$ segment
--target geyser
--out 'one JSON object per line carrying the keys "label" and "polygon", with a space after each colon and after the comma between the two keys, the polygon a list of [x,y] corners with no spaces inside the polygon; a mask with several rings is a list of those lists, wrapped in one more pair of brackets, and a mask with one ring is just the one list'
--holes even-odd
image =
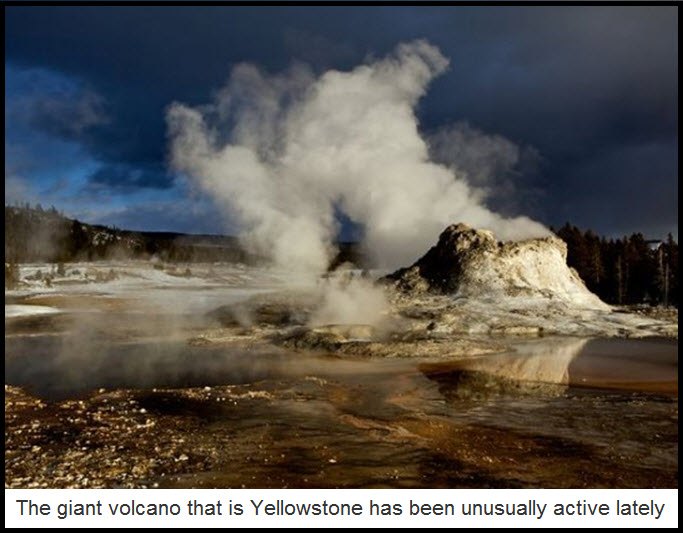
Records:
{"label": "geyser", "polygon": [[432,80],[447,69],[448,61],[436,47],[423,40],[400,44],[391,55],[359,66],[348,72],[330,70],[317,77],[306,67],[297,66],[280,75],[267,75],[251,64],[236,65],[226,86],[216,93],[212,104],[194,108],[175,102],[167,112],[173,167],[188,176],[215,199],[242,228],[241,238],[250,251],[269,258],[278,266],[292,270],[320,273],[328,266],[339,227],[334,211],[340,210],[364,229],[363,245],[379,267],[393,268],[413,262],[450,222],[459,221],[495,231],[502,239],[521,239],[549,234],[543,226],[525,217],[505,218],[487,209],[482,202],[482,192],[473,188],[451,168],[430,161],[428,146],[419,133],[415,107]]}

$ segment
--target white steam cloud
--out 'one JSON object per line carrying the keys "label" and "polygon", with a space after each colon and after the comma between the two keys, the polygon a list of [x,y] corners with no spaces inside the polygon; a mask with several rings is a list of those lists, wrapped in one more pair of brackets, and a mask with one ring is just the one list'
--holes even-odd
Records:
{"label": "white steam cloud", "polygon": [[388,303],[384,292],[370,281],[362,278],[342,278],[327,279],[321,291],[321,303],[310,318],[309,324],[314,326],[329,324],[369,324],[375,326],[380,325],[385,318],[385,313],[388,308]]}
{"label": "white steam cloud", "polygon": [[319,272],[327,269],[339,227],[334,212],[339,209],[364,229],[364,245],[380,266],[390,268],[407,265],[424,253],[448,224],[460,222],[494,231],[501,239],[520,239],[548,234],[543,226],[525,217],[505,218],[487,209],[481,202],[481,195],[451,168],[430,161],[427,143],[420,135],[414,107],[432,79],[447,69],[448,61],[436,47],[423,40],[400,44],[392,55],[357,67],[349,72],[328,71],[316,78],[306,67],[296,66],[284,75],[270,76],[247,64],[237,66],[212,104],[195,109],[175,102],[167,114],[174,168],[190,176],[243,226],[242,238],[249,249],[288,269]]}
{"label": "white steam cloud", "polygon": [[466,122],[462,121],[447,125],[429,133],[426,138],[431,160],[437,163],[446,165],[460,178],[465,180],[485,201],[487,206],[495,211],[507,213],[521,212],[534,207],[539,197],[540,192],[533,184],[533,178],[542,159],[538,151],[531,146],[521,146],[500,135],[482,132]]}

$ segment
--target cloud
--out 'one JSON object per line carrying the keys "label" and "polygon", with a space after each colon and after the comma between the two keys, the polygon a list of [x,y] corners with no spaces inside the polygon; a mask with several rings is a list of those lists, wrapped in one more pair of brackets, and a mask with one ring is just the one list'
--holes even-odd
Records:
{"label": "cloud", "polygon": [[[184,233],[221,234],[226,230],[228,234],[234,233],[236,228],[231,228],[230,220],[206,198],[198,198],[191,200],[185,200],[135,201],[123,206],[95,206],[73,211],[74,217],[96,224],[108,225],[130,230],[143,231],[164,231]],[[216,225],[217,220],[222,222]]]}
{"label": "cloud", "polygon": [[147,188],[152,189],[168,189],[174,186],[173,176],[169,176],[162,166],[135,166],[123,163],[103,164],[88,176],[87,189],[93,191],[115,192],[124,194],[137,192],[141,189]]}
{"label": "cloud", "polygon": [[92,128],[109,124],[111,120],[105,110],[105,102],[104,97],[82,82],[51,70],[37,68],[21,69],[6,65],[5,74],[7,81],[5,98],[6,108],[6,132],[8,121],[11,125],[35,130],[44,134],[67,140],[79,140]]}
{"label": "cloud", "polygon": [[30,183],[18,176],[8,173],[7,168],[5,170],[5,203],[11,205],[18,204],[22,204],[26,202],[35,203],[38,196],[32,187]]}
{"label": "cloud", "polygon": [[35,99],[31,104],[30,115],[28,120],[29,126],[55,136],[70,139],[79,139],[87,129],[108,123],[109,119],[103,110],[103,98],[95,92],[86,89],[74,96],[70,95],[58,94],[47,95]]}
{"label": "cloud", "polygon": [[[572,169],[573,184],[565,190],[564,199],[555,212],[555,224],[559,225],[568,220],[584,227],[591,227],[596,223],[603,227],[608,235],[616,237],[635,232],[642,232],[651,238],[662,238],[669,232],[678,235],[678,142],[642,142],[624,146],[618,145],[588,160]],[[639,224],[634,228],[633,220],[638,220]],[[594,194],[586,194],[585,190],[591,190]]]}
{"label": "cloud", "polygon": [[303,28],[286,27],[283,33],[284,46],[289,50],[292,57],[311,65],[317,69],[327,69],[337,65],[353,62],[359,55],[354,46],[349,43],[336,41],[331,39],[316,31]]}

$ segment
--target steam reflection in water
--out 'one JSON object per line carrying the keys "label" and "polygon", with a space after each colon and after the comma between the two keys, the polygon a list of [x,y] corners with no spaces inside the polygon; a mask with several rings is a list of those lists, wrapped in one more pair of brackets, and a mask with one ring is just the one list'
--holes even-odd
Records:
{"label": "steam reflection in water", "polygon": [[462,382],[464,378],[479,377],[481,381],[507,381],[521,387],[536,384],[549,384],[558,385],[553,390],[562,392],[564,386],[574,386],[630,390],[677,395],[678,367],[677,341],[668,339],[548,338],[513,342],[514,350],[450,363],[425,364],[421,366],[424,372],[441,382]]}

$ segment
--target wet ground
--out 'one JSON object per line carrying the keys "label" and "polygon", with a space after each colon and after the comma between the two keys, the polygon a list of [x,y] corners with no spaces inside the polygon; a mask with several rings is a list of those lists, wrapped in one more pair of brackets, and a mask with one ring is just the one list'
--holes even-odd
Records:
{"label": "wet ground", "polygon": [[[6,319],[5,358],[5,466],[7,487],[308,487],[460,487],[565,487],[674,488],[678,486],[677,339],[588,339],[582,338],[498,339],[496,343],[513,345],[514,350],[455,359],[358,357],[293,350],[285,346],[246,341],[188,343],[205,329],[200,321],[121,312],[110,301],[105,323],[64,314]],[[354,353],[363,352],[358,342]]]}

